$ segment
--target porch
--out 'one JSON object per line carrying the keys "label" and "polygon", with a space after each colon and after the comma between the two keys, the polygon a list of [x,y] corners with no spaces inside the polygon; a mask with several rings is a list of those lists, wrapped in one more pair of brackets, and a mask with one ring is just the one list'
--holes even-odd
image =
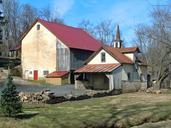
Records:
{"label": "porch", "polygon": [[114,78],[113,71],[121,65],[119,64],[88,64],[90,65],[85,65],[85,66],[75,71],[75,88],[78,89],[84,89],[101,90],[111,90],[115,89],[114,80]]}

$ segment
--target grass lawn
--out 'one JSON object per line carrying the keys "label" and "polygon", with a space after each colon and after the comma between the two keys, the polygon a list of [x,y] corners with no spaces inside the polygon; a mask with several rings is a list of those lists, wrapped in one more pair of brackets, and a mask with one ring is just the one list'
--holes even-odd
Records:
{"label": "grass lawn", "polygon": [[59,104],[52,105],[42,104],[24,104],[24,114],[19,115],[16,119],[11,118],[3,117],[0,111],[0,128],[65,128],[94,127],[92,128],[99,127],[110,127],[114,126],[121,127],[129,127],[133,126],[140,125],[147,122],[156,122],[168,119],[171,119],[171,94],[165,94],[157,95],[153,94],[137,93],[128,93],[130,94],[125,94],[114,96],[99,98],[95,98],[79,101],[67,102]]}

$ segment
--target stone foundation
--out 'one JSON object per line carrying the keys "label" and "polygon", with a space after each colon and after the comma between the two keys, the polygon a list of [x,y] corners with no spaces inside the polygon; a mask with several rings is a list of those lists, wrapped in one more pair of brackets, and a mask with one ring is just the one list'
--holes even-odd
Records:
{"label": "stone foundation", "polygon": [[147,89],[147,82],[135,81],[122,81],[121,85],[122,89],[122,93],[135,92],[140,91],[138,90],[143,90]]}

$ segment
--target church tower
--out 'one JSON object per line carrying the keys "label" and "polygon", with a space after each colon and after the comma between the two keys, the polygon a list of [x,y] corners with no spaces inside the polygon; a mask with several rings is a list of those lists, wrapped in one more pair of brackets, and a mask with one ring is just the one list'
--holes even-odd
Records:
{"label": "church tower", "polygon": [[114,42],[114,47],[117,48],[122,48],[122,43],[123,41],[121,39],[120,32],[119,25],[117,25],[116,30],[116,34]]}
{"label": "church tower", "polygon": [[8,51],[7,38],[7,22],[4,15],[3,6],[3,0],[0,0],[0,56],[7,56],[8,55]]}

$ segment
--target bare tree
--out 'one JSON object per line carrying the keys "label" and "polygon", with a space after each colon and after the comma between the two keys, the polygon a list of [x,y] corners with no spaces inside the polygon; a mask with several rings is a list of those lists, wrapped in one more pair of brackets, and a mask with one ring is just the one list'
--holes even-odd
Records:
{"label": "bare tree", "polygon": [[79,24],[78,26],[84,30],[85,31],[89,33],[93,36],[95,36],[94,24],[92,23],[88,20],[82,20]]}
{"label": "bare tree", "polygon": [[21,27],[20,31],[23,32],[27,30],[30,26],[36,19],[38,15],[38,10],[32,6],[28,4],[23,4],[25,5],[21,5],[21,9],[20,22],[20,27]]}
{"label": "bare tree", "polygon": [[11,46],[13,46],[18,42],[20,30],[19,25],[20,27],[20,18],[19,20],[20,14],[20,4],[18,0],[6,0],[4,1],[3,2],[4,12],[7,20],[8,22],[8,26],[9,42],[8,40],[9,44],[9,48]]}
{"label": "bare tree", "polygon": [[98,39],[105,44],[113,45],[112,44],[114,39],[115,31],[115,26],[113,25],[111,20],[106,20],[101,22],[95,26],[95,34],[97,38]]}
{"label": "bare tree", "polygon": [[100,41],[105,44],[112,45],[114,39],[115,31],[115,26],[112,22],[111,20],[106,20],[99,23],[95,25],[93,24],[88,20],[83,20],[79,25],[79,27],[83,28],[84,30],[88,32],[93,36]]}
{"label": "bare tree", "polygon": [[170,75],[171,53],[171,28],[170,29],[171,23],[171,16],[170,9],[168,8],[155,8],[151,14],[152,20],[153,21],[151,25],[142,25],[140,26],[136,29],[137,41],[141,49],[144,53],[146,56],[148,63],[149,64],[151,68],[151,72],[154,78],[155,77],[156,78],[156,82],[157,86],[155,87],[161,88],[162,86],[163,81]]}
{"label": "bare tree", "polygon": [[45,19],[45,20],[54,22],[64,24],[64,20],[60,17],[59,13],[55,11],[55,12],[52,11],[49,5],[48,6],[44,8],[42,10],[41,9],[39,13],[41,14],[39,14],[41,18]]}

